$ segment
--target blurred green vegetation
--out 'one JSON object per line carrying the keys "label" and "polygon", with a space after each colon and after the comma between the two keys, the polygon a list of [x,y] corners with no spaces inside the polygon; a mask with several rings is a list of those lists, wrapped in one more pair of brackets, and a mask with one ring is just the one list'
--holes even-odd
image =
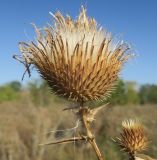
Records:
{"label": "blurred green vegetation", "polygon": [[0,87],[0,102],[7,101],[12,101],[17,100],[20,96],[20,92],[22,87],[20,82],[14,81],[13,82],[6,84]]}
{"label": "blurred green vegetation", "polygon": [[46,83],[47,82],[43,81],[36,80],[32,82],[30,82],[28,83],[27,88],[30,93],[31,99],[34,104],[39,105],[48,105],[50,102],[51,96],[51,92],[50,94],[49,88]]}
{"label": "blurred green vegetation", "polygon": [[[21,83],[16,81],[11,82],[0,87],[0,103],[6,101],[12,101],[20,99],[21,93],[26,93],[28,92],[30,96],[30,99],[34,104],[44,106],[42,105],[47,105],[51,103],[53,101],[59,102],[61,101],[66,103],[66,100],[58,97],[52,94],[50,89],[45,81],[41,80],[35,80],[28,83],[27,86],[23,87]],[[140,105],[147,104],[157,104],[157,85],[144,84],[139,86],[136,82],[128,81],[126,82],[122,80],[118,80],[117,85],[115,90],[111,95],[111,96],[107,101],[114,105],[123,105],[142,104]],[[100,105],[105,102],[96,102],[96,105]]]}
{"label": "blurred green vegetation", "polygon": [[148,103],[155,104],[157,103],[157,85],[143,85],[140,87],[139,96],[141,105],[142,104]]}

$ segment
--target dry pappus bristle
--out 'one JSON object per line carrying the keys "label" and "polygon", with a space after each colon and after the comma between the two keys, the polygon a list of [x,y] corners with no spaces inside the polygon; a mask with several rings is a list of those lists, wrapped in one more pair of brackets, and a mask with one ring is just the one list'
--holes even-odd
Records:
{"label": "dry pappus bristle", "polygon": [[126,120],[122,122],[122,133],[121,131],[120,137],[118,137],[116,142],[118,143],[118,144],[122,149],[123,150],[129,154],[134,154],[134,153],[139,151],[139,152],[146,149],[148,145],[148,139],[145,135],[144,130],[141,124],[136,120]]}
{"label": "dry pappus bristle", "polygon": [[50,25],[42,30],[36,28],[37,38],[36,43],[32,42],[28,43],[20,43],[20,49],[24,62],[30,65],[31,63],[37,69],[43,78],[47,81],[53,92],[60,96],[76,101],[81,102],[86,102],[86,101],[103,99],[109,96],[111,91],[113,90],[120,71],[123,65],[128,59],[131,55],[126,53],[129,49],[128,45],[122,42],[115,44],[110,34],[106,33],[103,29],[97,26],[95,19],[86,16],[86,10],[82,7],[81,11],[77,19],[73,21],[70,16],[63,17],[63,15],[59,12],[53,15],[54,19],[54,25]]}

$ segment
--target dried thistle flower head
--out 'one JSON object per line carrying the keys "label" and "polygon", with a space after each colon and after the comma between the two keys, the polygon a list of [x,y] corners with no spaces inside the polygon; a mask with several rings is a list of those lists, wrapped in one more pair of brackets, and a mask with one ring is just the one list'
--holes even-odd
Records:
{"label": "dried thistle flower head", "polygon": [[84,102],[88,101],[93,100],[103,99],[107,97],[113,89],[119,73],[123,65],[128,59],[130,55],[125,53],[129,50],[128,45],[122,42],[118,42],[117,44],[113,43],[113,39],[111,35],[105,32],[102,28],[97,26],[95,19],[87,17],[86,10],[82,7],[81,11],[77,19],[73,20],[70,16],[63,17],[63,15],[59,12],[53,15],[54,19],[54,25],[50,25],[42,30],[36,28],[37,38],[36,43],[33,42],[27,43],[20,42],[20,50],[22,54],[22,58],[24,62],[28,66],[32,64],[39,72],[42,77],[47,81],[53,92],[60,96],[76,101],[80,102]]}
{"label": "dried thistle flower head", "polygon": [[148,139],[145,135],[144,130],[141,124],[136,120],[126,120],[122,122],[122,133],[121,133],[119,138],[117,138],[117,141],[116,141],[121,148],[130,155],[134,155],[137,152],[139,152],[146,149],[148,145]]}

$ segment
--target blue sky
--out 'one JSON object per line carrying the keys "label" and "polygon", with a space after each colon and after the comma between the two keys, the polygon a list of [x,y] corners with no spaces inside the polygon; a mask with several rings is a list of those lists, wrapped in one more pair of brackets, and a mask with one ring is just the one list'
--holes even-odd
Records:
{"label": "blue sky", "polygon": [[[1,0],[0,3],[0,84],[3,84],[13,80],[21,81],[22,73],[23,75],[24,70],[23,66],[12,58],[12,54],[19,54],[18,45],[18,41],[28,41],[33,39],[35,35],[32,27],[30,23],[34,22],[37,26],[41,27],[45,26],[47,22],[50,22],[51,18],[49,11],[53,12],[53,13],[59,10],[64,14],[68,14],[75,18],[76,18],[79,12],[81,4],[87,8],[87,14],[95,18],[97,22],[109,31],[113,33],[114,36],[119,37],[124,40],[131,44],[132,48],[137,55],[135,58],[128,63],[122,72],[121,77],[126,80],[131,80],[136,81],[140,84],[147,83],[157,83],[157,14],[157,0],[55,0]],[[37,73],[33,72],[32,79],[37,78]],[[27,75],[23,83],[26,83],[29,79]]]}

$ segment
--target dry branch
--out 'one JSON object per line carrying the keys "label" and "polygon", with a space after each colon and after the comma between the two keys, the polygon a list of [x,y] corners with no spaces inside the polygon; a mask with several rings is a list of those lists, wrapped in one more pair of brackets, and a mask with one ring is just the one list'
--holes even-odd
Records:
{"label": "dry branch", "polygon": [[85,140],[87,140],[87,137],[75,137],[73,138],[65,139],[60,141],[52,142],[45,143],[43,144],[39,144],[39,146],[51,145],[58,144],[68,143],[73,142]]}

